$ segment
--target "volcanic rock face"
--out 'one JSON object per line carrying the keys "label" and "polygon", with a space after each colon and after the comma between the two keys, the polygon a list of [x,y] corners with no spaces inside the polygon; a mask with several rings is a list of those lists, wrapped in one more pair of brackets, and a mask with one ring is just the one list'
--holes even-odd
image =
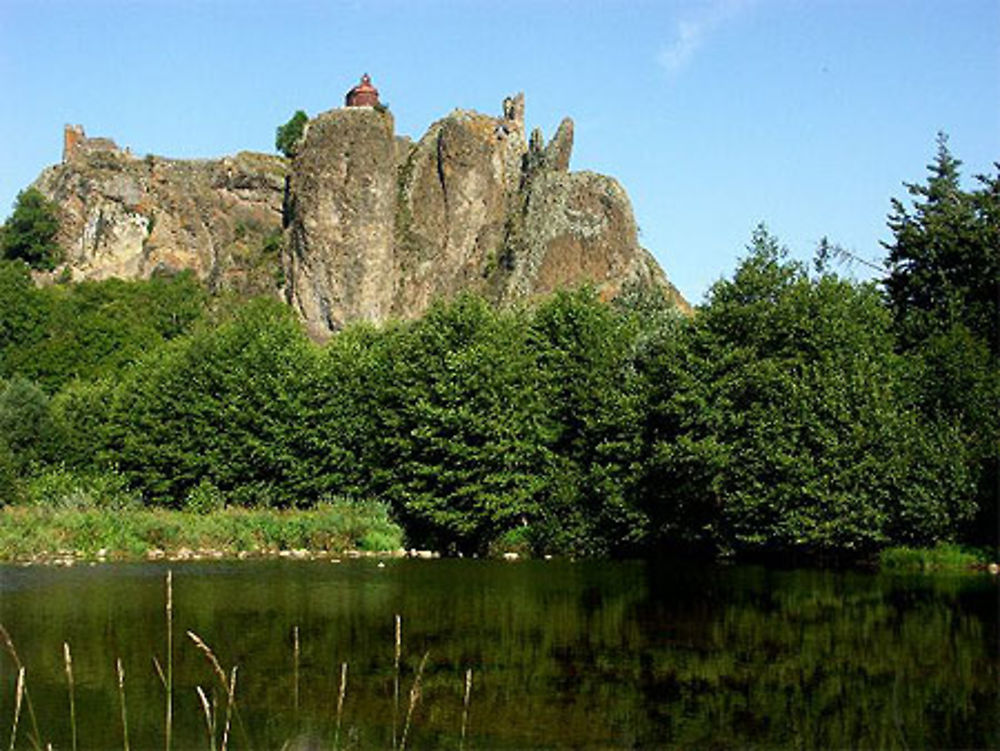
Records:
{"label": "volcanic rock face", "polygon": [[98,147],[85,140],[66,153],[63,163],[46,169],[33,185],[59,205],[61,217],[59,240],[67,255],[67,267],[73,279],[146,278],[155,273],[190,269],[215,288],[231,288],[243,292],[273,291],[277,272],[286,163],[282,157],[245,153],[217,160],[172,160],[155,157],[136,158],[105,139],[92,139]]}
{"label": "volcanic rock face", "polygon": [[396,279],[393,258],[393,238],[396,180],[396,147],[391,116],[371,108],[353,107],[330,111],[309,122],[289,179],[288,221],[291,252],[286,253],[285,262],[289,298],[312,331],[325,334],[352,320],[382,321],[390,315]]}
{"label": "volcanic rock face", "polygon": [[469,289],[503,305],[581,283],[592,283],[610,298],[629,282],[660,287],[682,308],[688,307],[649,254],[638,245],[636,226],[627,194],[615,180],[597,174],[568,172],[573,140],[573,121],[565,119],[548,146],[536,130],[529,141],[524,136],[523,96],[507,99],[500,118],[459,110],[432,125],[418,143],[408,146],[393,138],[391,116],[373,107],[327,112],[309,123],[294,164],[290,181],[290,241],[286,247],[286,299],[297,308],[315,335],[324,336],[353,320],[382,321],[389,317],[412,317],[423,313],[434,299]]}
{"label": "volcanic rock face", "polygon": [[469,290],[500,304],[510,304],[569,286],[592,283],[604,297],[613,297],[628,283],[660,287],[681,309],[689,309],[650,255],[638,245],[636,226],[627,194],[614,179],[589,172],[569,172],[574,124],[567,117],[547,145],[538,130],[525,137],[523,95],[506,99],[500,117],[458,110],[432,125],[417,143],[395,136],[393,118],[383,107],[351,107],[325,112],[308,123],[292,163],[282,157],[247,153],[216,160],[182,161],[153,157],[137,158],[105,139],[87,139],[80,128],[68,129],[63,163],[46,169],[33,185],[59,204],[62,216],[61,239],[72,278],[145,278],[158,271],[190,269],[214,288],[280,295],[294,306],[315,337],[323,338],[351,321],[417,317],[436,299]]}

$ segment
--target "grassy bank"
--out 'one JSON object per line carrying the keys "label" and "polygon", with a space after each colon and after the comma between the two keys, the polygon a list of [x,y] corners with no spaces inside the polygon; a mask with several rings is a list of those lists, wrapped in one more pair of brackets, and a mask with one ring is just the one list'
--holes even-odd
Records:
{"label": "grassy bank", "polygon": [[880,555],[880,566],[883,571],[902,572],[933,571],[958,571],[987,568],[991,561],[988,551],[954,544],[941,543],[932,548],[891,547],[883,550]]}
{"label": "grassy bank", "polygon": [[255,510],[228,508],[206,513],[157,509],[114,509],[102,508],[54,509],[36,506],[8,506],[0,509],[0,560],[8,561],[73,557],[118,559],[122,560],[151,557],[187,557],[206,553],[236,556],[243,554],[272,554],[282,551],[303,550],[336,553],[350,550],[385,551],[400,549],[403,541],[402,531],[389,517],[382,503],[324,503],[311,510]]}

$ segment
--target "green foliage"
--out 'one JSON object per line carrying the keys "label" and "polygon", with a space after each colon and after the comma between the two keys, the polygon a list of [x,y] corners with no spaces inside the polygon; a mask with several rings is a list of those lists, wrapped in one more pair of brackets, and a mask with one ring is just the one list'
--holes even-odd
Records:
{"label": "green foliage", "polygon": [[517,315],[497,313],[481,299],[465,296],[448,305],[436,304],[421,321],[386,332],[369,364],[372,369],[366,379],[377,403],[374,454],[366,454],[376,492],[389,503],[411,537],[442,548],[482,553],[496,536],[536,513],[546,488],[549,455],[546,446],[543,404],[535,387],[523,321]]}
{"label": "green foliage", "polygon": [[58,207],[46,198],[36,188],[29,188],[19,193],[15,201],[13,212],[0,229],[0,259],[23,261],[36,270],[52,270],[63,258],[62,250],[56,241],[59,225]]}
{"label": "green foliage", "polygon": [[36,465],[52,459],[59,442],[57,429],[52,417],[48,397],[36,384],[21,377],[16,377],[5,384],[0,381],[0,437],[8,453],[7,460],[17,473],[25,474]]}
{"label": "green foliage", "polygon": [[931,548],[892,547],[881,551],[879,561],[883,571],[896,571],[967,570],[989,563],[981,551],[954,544],[939,544]]}
{"label": "green foliage", "polygon": [[173,511],[141,509],[124,486],[122,477],[113,473],[77,473],[57,469],[40,475],[27,490],[28,503],[0,509],[0,561],[68,550],[92,554],[103,547],[111,557],[128,558],[143,556],[149,550],[207,549],[232,555],[242,551],[270,551],[296,549],[340,551],[357,549],[381,552],[400,549],[403,531],[389,519],[385,505],[377,502],[326,501],[309,510],[284,511],[228,508],[206,513],[202,510]]}
{"label": "green foliage", "polygon": [[0,507],[6,505],[20,502],[22,498],[23,487],[22,478],[19,470],[17,457],[12,452],[3,436],[0,436]]}
{"label": "green foliage", "polygon": [[949,424],[924,421],[908,404],[902,359],[895,354],[889,318],[874,288],[826,275],[810,280],[801,264],[787,261],[777,241],[761,226],[755,231],[749,253],[731,281],[722,280],[710,290],[709,301],[678,347],[649,374],[666,382],[665,403],[650,412],[654,437],[652,478],[664,486],[662,498],[648,497],[665,542],[700,540],[725,551],[785,550],[820,551],[859,551],[878,547],[891,540],[925,543],[954,536],[958,522],[970,515],[970,486],[959,442]]}
{"label": "green foliage", "polygon": [[553,486],[531,530],[541,549],[592,554],[625,553],[643,544],[647,519],[635,502],[635,487],[642,458],[641,396],[631,356],[638,333],[636,319],[619,314],[598,299],[594,289],[584,288],[574,292],[560,292],[539,307],[530,322],[529,336],[539,380],[538,389],[551,436],[549,447],[553,457]]}
{"label": "green foliage", "polygon": [[209,479],[203,478],[200,482],[188,492],[183,505],[183,510],[192,513],[206,514],[218,511],[225,507],[225,497]]}
{"label": "green foliage", "polygon": [[997,546],[1000,527],[997,516],[1000,505],[1000,488],[995,480],[1000,472],[1000,414],[995,406],[1000,402],[1000,164],[996,177],[978,176],[978,188],[967,192],[960,187],[960,161],[950,154],[944,134],[939,137],[937,155],[925,184],[906,184],[913,207],[894,199],[888,225],[894,234],[889,248],[889,274],[884,283],[899,340],[911,360],[911,378],[923,412],[930,416],[946,414],[960,426],[962,443],[969,448],[968,465],[978,481],[977,514],[966,533],[972,539]]}
{"label": "green foliage", "polygon": [[41,470],[26,482],[23,499],[25,504],[53,510],[76,510],[103,509],[111,511],[135,511],[139,506],[139,497],[129,489],[124,476],[112,470],[70,469],[58,464],[53,464]]}
{"label": "green foliage", "polygon": [[75,378],[90,379],[115,373],[150,349],[189,330],[206,317],[209,296],[190,272],[170,277],[155,277],[147,281],[125,282],[117,279],[35,289],[26,275],[13,264],[0,264],[0,377],[18,374],[35,381],[51,393]]}
{"label": "green foliage", "polygon": [[238,505],[288,506],[310,501],[298,496],[297,458],[289,449],[299,418],[297,396],[300,373],[308,372],[313,351],[289,308],[275,301],[256,300],[237,311],[234,318],[215,329],[199,331],[157,351],[132,370],[116,390],[108,416],[107,442],[100,451],[107,463],[116,463],[149,503],[177,507],[202,481],[209,481],[225,495],[227,503]]}
{"label": "green foliage", "polygon": [[987,343],[995,356],[1000,354],[1000,164],[996,177],[978,176],[979,189],[969,192],[960,188],[960,162],[948,151],[946,135],[939,134],[936,160],[928,167],[929,175],[926,185],[905,184],[914,202],[911,209],[895,198],[888,221],[894,240],[887,245],[889,274],[885,280],[886,293],[903,343],[910,347],[960,324]]}
{"label": "green foliage", "polygon": [[287,157],[292,157],[296,154],[299,141],[302,136],[305,126],[308,121],[308,115],[302,110],[297,110],[286,124],[276,127],[275,148]]}

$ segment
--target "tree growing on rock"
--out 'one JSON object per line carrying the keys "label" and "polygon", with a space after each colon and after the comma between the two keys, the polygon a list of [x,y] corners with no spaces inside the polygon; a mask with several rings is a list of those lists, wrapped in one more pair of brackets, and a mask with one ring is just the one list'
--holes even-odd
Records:
{"label": "tree growing on rock", "polygon": [[308,121],[308,115],[302,110],[297,110],[287,123],[277,127],[276,132],[275,148],[287,157],[294,157],[297,150],[297,145],[303,133],[305,126]]}
{"label": "tree growing on rock", "polygon": [[0,229],[0,257],[11,260],[22,260],[32,268],[38,270],[52,270],[62,259],[62,250],[56,241],[59,225],[58,208],[35,188],[28,188],[17,195],[12,214]]}

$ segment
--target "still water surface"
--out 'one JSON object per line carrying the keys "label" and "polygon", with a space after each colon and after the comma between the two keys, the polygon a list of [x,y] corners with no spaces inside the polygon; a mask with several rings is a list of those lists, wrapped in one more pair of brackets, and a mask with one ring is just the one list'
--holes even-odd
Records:
{"label": "still water surface", "polygon": [[[226,671],[238,664],[237,706],[229,748],[332,747],[341,664],[349,664],[338,745],[342,748],[389,748],[400,743],[417,666],[428,655],[407,738],[407,748],[460,747],[466,669],[474,671],[464,748],[740,748],[1000,748],[1000,672],[997,582],[988,576],[891,576],[866,573],[624,562],[387,561],[384,569],[362,559],[343,563],[286,561],[174,564],[174,748],[209,748],[196,686],[222,696],[208,661],[184,634],[191,629],[212,647]],[[79,748],[123,748],[115,659],[122,658],[131,748],[163,748],[164,696],[152,659],[166,663],[165,564],[107,564],[69,569],[0,567],[0,616],[21,656],[42,742],[66,749],[72,743],[62,642],[72,647]],[[0,654],[0,741],[8,746],[17,673],[7,652]],[[394,701],[394,617],[402,615],[402,659],[398,710]],[[30,748],[31,720],[22,715],[18,748]],[[293,645],[296,626],[301,644],[297,681]]]}

